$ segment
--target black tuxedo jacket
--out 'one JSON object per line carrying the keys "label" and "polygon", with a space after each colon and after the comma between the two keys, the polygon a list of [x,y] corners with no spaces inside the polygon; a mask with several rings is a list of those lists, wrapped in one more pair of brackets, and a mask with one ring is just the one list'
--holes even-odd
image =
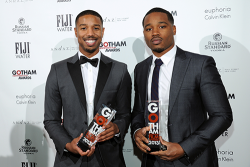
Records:
{"label": "black tuxedo jacket", "polygon": [[[57,152],[54,166],[59,167],[69,166],[74,167],[79,167],[86,157],[81,157],[72,153],[64,151],[65,145],[85,131],[88,126],[87,123],[86,100],[84,86],[79,61],[78,54],[74,55],[74,56],[62,61],[56,63],[51,66],[51,70],[47,79],[45,93],[45,108],[44,123],[45,127],[53,141],[57,150]],[[95,92],[94,101],[94,115],[103,104],[110,104],[117,112],[113,121],[113,122],[117,124],[120,131],[120,136],[116,137],[104,142],[97,143],[95,152],[101,157],[105,166],[114,167],[125,166],[122,150],[122,143],[126,132],[129,126],[131,117],[131,79],[127,70],[127,66],[123,63],[118,62],[107,57],[102,54],[100,60],[99,70]],[[63,114],[63,123],[61,126],[61,118]]]}
{"label": "black tuxedo jacket", "polygon": [[[170,88],[169,103],[168,133],[170,142],[174,142],[179,143],[189,157],[188,164],[193,167],[218,167],[218,162],[217,155],[214,143],[215,139],[219,137],[231,124],[232,120],[232,112],[228,101],[226,92],[217,69],[213,58],[184,51],[177,47],[177,51],[174,64]],[[132,122],[131,129],[133,135],[136,129],[147,126],[146,104],[147,98],[147,87],[148,77],[152,60],[152,55],[150,57],[135,66],[134,75],[135,103],[132,114]],[[156,158],[148,154],[145,154],[143,159],[142,166],[152,166]],[[187,166],[182,163],[184,156],[181,159],[174,161],[174,165],[177,167]]]}

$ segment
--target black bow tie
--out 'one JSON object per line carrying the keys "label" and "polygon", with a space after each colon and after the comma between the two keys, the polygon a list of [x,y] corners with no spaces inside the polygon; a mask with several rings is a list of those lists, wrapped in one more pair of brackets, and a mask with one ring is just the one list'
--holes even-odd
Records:
{"label": "black bow tie", "polygon": [[87,62],[89,62],[92,66],[97,67],[98,63],[98,58],[93,59],[89,59],[84,56],[80,56],[79,64],[83,64]]}

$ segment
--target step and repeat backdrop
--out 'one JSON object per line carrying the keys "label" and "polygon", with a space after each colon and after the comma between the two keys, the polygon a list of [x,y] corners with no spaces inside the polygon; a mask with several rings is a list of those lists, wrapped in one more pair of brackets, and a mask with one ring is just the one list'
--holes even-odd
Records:
{"label": "step and repeat backdrop", "polygon": [[[248,128],[250,124],[250,107],[249,103],[250,67],[250,24],[249,20],[250,14],[250,0],[209,0],[177,0],[173,1],[167,0],[128,0],[124,1],[110,0],[103,1],[99,0],[92,1],[78,0],[0,0],[0,11],[1,24],[0,33],[0,53],[1,57],[0,64],[1,77],[0,86],[0,132],[1,136],[0,143],[0,164],[4,167],[52,167],[54,162],[55,150],[53,143],[44,129],[43,123],[45,82],[50,69],[51,64],[74,55],[78,50],[78,44],[74,34],[75,18],[79,12],[88,9],[93,9],[100,13],[104,20],[105,33],[100,48],[102,53],[126,64],[133,80],[133,70],[136,64],[152,54],[145,44],[143,35],[142,20],[146,12],[153,7],[161,7],[170,11],[174,17],[177,30],[175,38],[176,44],[182,49],[202,54],[213,56],[227,91],[229,101],[233,110],[234,120],[232,126],[223,133],[216,141],[219,163],[221,167],[250,167],[249,148],[250,134]],[[127,167],[133,167],[140,166],[141,160],[141,152],[134,148],[129,130],[125,138],[123,150]]]}

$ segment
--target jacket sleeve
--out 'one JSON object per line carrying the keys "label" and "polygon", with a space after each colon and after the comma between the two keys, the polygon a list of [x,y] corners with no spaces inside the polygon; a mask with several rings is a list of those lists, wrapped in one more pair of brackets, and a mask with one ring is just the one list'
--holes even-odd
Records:
{"label": "jacket sleeve", "polygon": [[226,92],[217,69],[215,63],[214,59],[211,57],[206,57],[203,62],[200,79],[200,93],[204,109],[208,116],[207,120],[203,122],[204,123],[188,137],[179,143],[182,147],[188,156],[191,163],[197,159],[207,147],[211,144],[228,128],[229,128],[233,120],[232,115],[232,111],[230,105],[228,101]]}
{"label": "jacket sleeve", "polygon": [[125,135],[130,124],[131,116],[131,78],[128,72],[127,67],[128,66],[124,65],[122,78],[121,83],[118,90],[116,100],[116,108],[117,112],[115,116],[115,120],[113,121],[118,127],[120,132],[118,133],[120,134],[119,137],[115,137],[116,142],[120,143],[123,142]]}
{"label": "jacket sleeve", "polygon": [[138,91],[138,87],[141,85],[138,85],[138,79],[137,77],[138,67],[137,65],[134,71],[134,88],[135,94],[134,101],[134,105],[132,113],[132,119],[131,128],[131,132],[132,136],[133,136],[136,130],[141,128],[145,127],[144,112],[141,102],[140,95]]}
{"label": "jacket sleeve", "polygon": [[56,149],[60,156],[62,156],[64,151],[65,145],[73,140],[73,138],[72,137],[68,135],[67,131],[63,128],[62,123],[62,101],[59,89],[58,83],[56,66],[52,64],[50,72],[47,79],[45,90],[45,105],[44,122],[45,128],[47,131],[50,137],[53,141],[55,145]]}

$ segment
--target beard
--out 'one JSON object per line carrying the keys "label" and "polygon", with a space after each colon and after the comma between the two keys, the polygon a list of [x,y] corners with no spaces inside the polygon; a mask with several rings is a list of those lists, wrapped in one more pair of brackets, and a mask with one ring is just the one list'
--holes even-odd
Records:
{"label": "beard", "polygon": [[85,51],[89,53],[92,53],[98,49],[96,48],[90,49],[84,48]]}
{"label": "beard", "polygon": [[87,48],[82,45],[81,44],[81,48],[88,53],[92,53],[96,51],[97,50],[99,46],[98,46],[95,48],[90,48],[92,49],[88,48]]}
{"label": "beard", "polygon": [[167,49],[165,48],[154,48],[156,49],[151,49],[155,52],[160,53],[164,51],[165,50]]}

